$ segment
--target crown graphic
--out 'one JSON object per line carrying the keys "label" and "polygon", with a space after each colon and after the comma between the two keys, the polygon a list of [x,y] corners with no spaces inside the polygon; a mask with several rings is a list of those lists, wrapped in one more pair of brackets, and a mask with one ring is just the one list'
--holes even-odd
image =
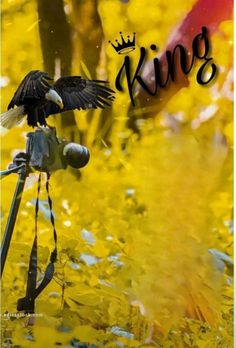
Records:
{"label": "crown graphic", "polygon": [[127,38],[126,42],[123,36],[121,31],[120,33],[121,39],[121,43],[116,40],[115,40],[117,44],[118,45],[114,45],[110,40],[109,42],[113,47],[118,54],[125,54],[130,52],[134,50],[135,48],[135,37],[136,33],[133,33],[133,38],[131,41],[130,36],[129,34],[127,37]]}

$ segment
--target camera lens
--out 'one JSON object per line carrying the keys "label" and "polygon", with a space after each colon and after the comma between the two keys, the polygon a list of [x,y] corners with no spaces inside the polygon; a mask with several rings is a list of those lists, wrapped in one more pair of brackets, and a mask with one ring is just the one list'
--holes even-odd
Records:
{"label": "camera lens", "polygon": [[86,147],[79,144],[73,143],[69,143],[64,147],[63,152],[63,154],[66,158],[67,164],[73,167],[74,168],[81,168],[83,167],[89,162],[90,156],[89,150]]}

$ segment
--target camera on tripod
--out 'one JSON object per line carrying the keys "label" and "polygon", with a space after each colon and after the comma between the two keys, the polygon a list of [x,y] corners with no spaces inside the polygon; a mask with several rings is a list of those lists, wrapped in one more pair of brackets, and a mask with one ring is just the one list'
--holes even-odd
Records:
{"label": "camera on tripod", "polygon": [[38,128],[35,132],[31,132],[27,134],[26,152],[21,152],[16,155],[13,160],[13,163],[9,165],[8,169],[13,170],[23,163],[27,164],[29,167],[42,172],[50,173],[60,169],[66,169],[68,165],[74,168],[82,168],[87,164],[90,158],[90,154],[87,148],[79,144],[60,139],[56,135],[55,128]]}
{"label": "camera on tripod", "polygon": [[[31,132],[27,134],[26,152],[19,152],[14,158],[12,163],[8,167],[8,169],[0,172],[0,177],[1,179],[13,173],[17,173],[19,175],[8,218],[1,246],[1,263],[0,272],[2,277],[3,272],[9,248],[16,220],[26,179],[30,172],[35,170],[47,173],[47,184],[51,173],[60,169],[66,169],[68,165],[76,169],[84,167],[88,163],[90,156],[88,149],[84,146],[58,138],[56,134],[55,128],[37,128],[35,132]],[[50,203],[50,210],[52,202],[48,191],[48,199]],[[54,221],[53,215],[51,220]]]}

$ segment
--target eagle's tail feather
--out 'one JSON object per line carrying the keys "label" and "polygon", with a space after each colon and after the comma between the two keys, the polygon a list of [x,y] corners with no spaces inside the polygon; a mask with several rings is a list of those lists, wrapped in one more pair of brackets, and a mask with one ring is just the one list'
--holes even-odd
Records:
{"label": "eagle's tail feather", "polygon": [[0,125],[5,128],[9,129],[20,123],[23,119],[25,115],[24,108],[24,106],[19,106],[19,107],[12,109],[11,109],[4,113],[0,115]]}

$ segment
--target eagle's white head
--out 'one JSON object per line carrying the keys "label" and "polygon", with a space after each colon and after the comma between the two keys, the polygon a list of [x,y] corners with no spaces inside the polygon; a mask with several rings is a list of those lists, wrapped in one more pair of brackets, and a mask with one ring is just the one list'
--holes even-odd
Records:
{"label": "eagle's white head", "polygon": [[58,93],[53,89],[51,89],[45,94],[45,98],[50,101],[54,102],[56,104],[62,109],[64,108],[64,105],[62,99]]}

